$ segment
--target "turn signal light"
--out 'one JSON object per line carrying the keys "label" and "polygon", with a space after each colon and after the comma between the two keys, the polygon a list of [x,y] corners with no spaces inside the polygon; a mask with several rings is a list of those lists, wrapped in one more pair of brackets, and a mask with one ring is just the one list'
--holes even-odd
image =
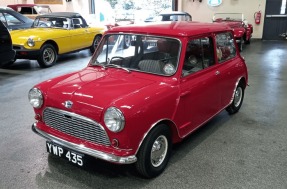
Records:
{"label": "turn signal light", "polygon": [[34,118],[38,121],[42,120],[41,119],[41,115],[37,114],[36,114]]}
{"label": "turn signal light", "polygon": [[119,143],[117,139],[113,139],[111,145],[116,148],[119,146]]}

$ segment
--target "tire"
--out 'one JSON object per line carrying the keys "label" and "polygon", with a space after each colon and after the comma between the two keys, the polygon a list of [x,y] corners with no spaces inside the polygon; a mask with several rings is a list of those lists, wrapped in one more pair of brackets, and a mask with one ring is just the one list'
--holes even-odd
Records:
{"label": "tire", "polygon": [[151,178],[155,177],[159,175],[163,172],[166,167],[170,157],[172,144],[171,139],[171,133],[169,129],[166,125],[161,124],[157,126],[153,129],[151,131],[145,139],[137,155],[136,169],[141,175],[147,178]]}
{"label": "tire", "polygon": [[45,44],[41,47],[40,54],[40,55],[37,60],[39,65],[41,66],[39,67],[45,68],[53,66],[56,62],[57,58],[57,53],[53,45],[49,44]]}
{"label": "tire", "polygon": [[251,43],[251,39],[247,40],[246,39],[245,44],[250,44]]}
{"label": "tire", "polygon": [[242,52],[243,50],[243,38],[240,38],[240,42],[238,43],[237,43],[239,51]]}
{"label": "tire", "polygon": [[96,37],[94,38],[92,46],[90,48],[90,52],[93,53],[94,53],[97,47],[98,46],[101,39],[102,38],[101,35],[96,35],[98,36],[94,36]]}
{"label": "tire", "polygon": [[244,87],[242,83],[239,83],[239,84],[236,89],[234,95],[232,103],[226,108],[226,111],[230,114],[234,114],[238,112],[241,107],[244,97]]}
{"label": "tire", "polygon": [[10,61],[9,62],[4,64],[0,66],[0,68],[7,68],[11,66],[16,60],[15,58],[14,60]]}

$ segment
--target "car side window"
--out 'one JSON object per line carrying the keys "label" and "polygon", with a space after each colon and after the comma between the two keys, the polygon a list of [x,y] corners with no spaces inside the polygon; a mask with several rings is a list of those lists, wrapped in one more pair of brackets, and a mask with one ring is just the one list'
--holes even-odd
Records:
{"label": "car side window", "polygon": [[216,46],[217,58],[218,62],[221,63],[234,57],[235,57],[236,53],[236,48],[234,43],[234,39],[232,33],[228,32],[226,33],[222,33],[216,34],[216,39],[215,37],[216,42]]}
{"label": "car side window", "polygon": [[215,61],[214,60],[214,54],[212,38],[210,37],[204,37],[196,39],[192,39],[188,42],[186,50],[185,57],[182,74],[184,76],[194,73],[214,65]]}
{"label": "car side window", "polygon": [[21,21],[12,15],[8,13],[4,13],[4,15],[6,19],[8,26],[14,25],[18,25],[22,24],[22,21]]}
{"label": "car side window", "polygon": [[4,23],[2,24],[6,24],[6,21],[4,16],[1,12],[0,15],[0,21],[1,21]]}
{"label": "car side window", "polygon": [[73,18],[72,20],[73,26],[75,29],[80,28],[82,28],[83,27],[83,23],[82,19],[78,18]]}

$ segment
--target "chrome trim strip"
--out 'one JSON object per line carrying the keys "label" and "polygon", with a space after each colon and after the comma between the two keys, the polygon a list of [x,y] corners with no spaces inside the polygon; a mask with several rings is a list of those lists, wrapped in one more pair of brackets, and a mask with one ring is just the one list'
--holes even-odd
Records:
{"label": "chrome trim strip", "polygon": [[35,122],[32,126],[32,131],[39,135],[40,136],[45,138],[55,143],[68,148],[79,152],[85,154],[110,162],[122,164],[129,164],[133,163],[137,161],[137,159],[135,155],[128,156],[126,157],[122,157],[111,154],[106,153],[96,150],[91,149],[84,146],[85,145],[80,145],[73,143],[67,141],[51,135],[37,128],[36,124]]}

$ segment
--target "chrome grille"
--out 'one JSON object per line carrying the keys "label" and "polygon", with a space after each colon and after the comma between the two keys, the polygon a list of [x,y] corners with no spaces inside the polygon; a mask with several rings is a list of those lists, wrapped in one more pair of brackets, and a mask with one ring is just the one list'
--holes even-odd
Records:
{"label": "chrome grille", "polygon": [[62,132],[69,135],[82,139],[99,144],[107,145],[111,145],[108,137],[105,131],[101,125],[94,121],[80,115],[61,110],[53,108],[46,108],[44,111],[43,115],[44,121],[46,125]]}

